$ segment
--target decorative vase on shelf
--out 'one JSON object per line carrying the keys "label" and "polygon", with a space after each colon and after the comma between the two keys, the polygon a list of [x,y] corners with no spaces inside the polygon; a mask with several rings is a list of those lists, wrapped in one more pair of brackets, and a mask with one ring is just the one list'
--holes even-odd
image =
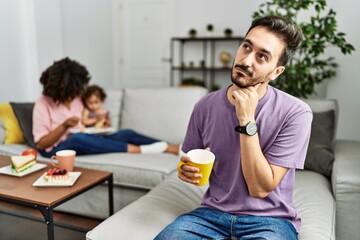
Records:
{"label": "decorative vase on shelf", "polygon": [[221,52],[219,56],[219,60],[223,63],[223,67],[226,68],[228,67],[231,60],[231,56],[230,53],[224,51],[222,52]]}

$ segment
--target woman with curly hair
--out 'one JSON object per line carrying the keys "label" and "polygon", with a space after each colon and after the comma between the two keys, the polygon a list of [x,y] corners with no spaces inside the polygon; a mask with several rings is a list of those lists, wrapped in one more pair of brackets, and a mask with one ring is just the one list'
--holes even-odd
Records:
{"label": "woman with curly hair", "polygon": [[147,136],[142,135],[132,130],[122,130],[104,137],[96,135],[81,133],[72,134],[73,130],[79,130],[84,128],[81,118],[84,107],[81,97],[85,90],[91,78],[86,68],[82,64],[68,58],[65,58],[55,62],[43,72],[40,78],[40,82],[43,86],[43,95],[36,101],[33,112],[33,133],[36,146],[41,155],[46,157],[50,157],[60,150],[67,149],[71,149],[76,151],[77,155],[116,152],[143,153],[156,153],[167,152],[177,154],[179,150],[179,146],[170,144]]}

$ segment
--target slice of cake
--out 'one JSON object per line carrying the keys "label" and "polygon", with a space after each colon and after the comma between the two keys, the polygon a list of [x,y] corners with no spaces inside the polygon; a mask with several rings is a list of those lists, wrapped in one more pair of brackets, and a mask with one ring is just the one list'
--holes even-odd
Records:
{"label": "slice of cake", "polygon": [[35,156],[31,155],[26,155],[28,156],[11,156],[12,168],[15,172],[19,173],[31,168],[32,167],[36,164],[36,160]]}
{"label": "slice of cake", "polygon": [[66,169],[52,168],[51,170],[50,168],[44,176],[45,181],[46,181],[50,183],[61,184],[66,184],[71,182],[71,179],[69,174]]}

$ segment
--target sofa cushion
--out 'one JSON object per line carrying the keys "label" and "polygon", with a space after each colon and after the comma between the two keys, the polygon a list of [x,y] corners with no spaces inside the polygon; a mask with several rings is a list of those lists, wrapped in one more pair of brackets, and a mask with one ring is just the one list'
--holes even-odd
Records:
{"label": "sofa cushion", "polygon": [[24,141],[23,133],[22,132],[17,119],[10,104],[8,103],[2,103],[4,104],[0,104],[0,118],[2,121],[5,131],[5,138],[4,143],[7,144],[14,144],[23,143]]}
{"label": "sofa cushion", "polygon": [[338,108],[336,100],[318,100],[306,100],[313,112],[313,119],[310,140],[304,168],[306,169],[315,171],[329,177],[331,176],[333,161],[334,163],[334,144],[336,132]]}
{"label": "sofa cushion", "polygon": [[1,118],[0,120],[0,144],[4,144],[5,136],[5,131]]}
{"label": "sofa cushion", "polygon": [[335,208],[336,210],[335,200],[333,196],[330,182],[326,177],[316,172],[304,170],[297,170],[295,177],[295,188],[293,196],[294,202],[297,208],[299,216],[300,216],[302,225],[299,232],[299,240],[322,240],[335,239]]}
{"label": "sofa cushion", "polygon": [[[28,148],[29,148],[29,146],[25,144],[0,144],[0,155],[4,155],[8,156],[15,155],[20,155],[22,152]],[[40,153],[37,154],[37,159],[40,160],[50,161],[49,160],[49,158],[42,157]]]}
{"label": "sofa cushion", "polygon": [[32,115],[33,111],[34,103],[18,103],[10,102],[10,106],[11,105],[16,117],[18,121],[24,137],[26,144],[33,148],[36,148],[34,141],[32,130]]}
{"label": "sofa cushion", "polygon": [[196,87],[189,88],[169,88],[139,89],[125,89],[124,95],[123,110],[121,117],[121,128],[126,128],[133,129],[143,134],[163,140],[171,143],[178,144],[182,142],[185,135],[188,122],[194,106],[197,101],[207,93],[206,88]]}
{"label": "sofa cushion", "polygon": [[107,89],[105,90],[107,96],[104,102],[104,108],[106,108],[110,113],[110,118],[112,123],[112,127],[117,128],[115,129],[119,128],[121,112],[122,108],[123,90],[119,90]]}
{"label": "sofa cushion", "polygon": [[335,113],[333,109],[329,111],[321,112],[314,112],[311,132],[311,136],[310,140],[306,159],[305,164],[305,169],[312,170],[325,175],[325,176],[330,177],[331,175],[334,158],[333,141],[335,133],[334,131],[335,127]]}
{"label": "sofa cushion", "polygon": [[76,156],[75,166],[91,168],[113,172],[113,177],[114,185],[118,185],[138,188],[150,190],[151,189],[160,183],[170,174],[176,170],[176,166],[180,157],[173,154],[164,153],[162,154],[139,154],[117,153],[107,153],[109,154],[90,155]]}

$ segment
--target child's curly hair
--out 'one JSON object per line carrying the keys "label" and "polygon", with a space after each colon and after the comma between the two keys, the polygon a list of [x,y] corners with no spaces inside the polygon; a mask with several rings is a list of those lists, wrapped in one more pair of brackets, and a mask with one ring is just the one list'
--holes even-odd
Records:
{"label": "child's curly hair", "polygon": [[56,61],[49,67],[43,72],[40,78],[40,82],[43,86],[43,95],[47,96],[51,98],[56,102],[64,102],[75,98],[82,95],[87,85],[91,78],[86,68],[81,64],[76,61],[69,59],[67,56],[66,58]]}
{"label": "child's curly hair", "polygon": [[106,99],[106,95],[107,96],[105,92],[102,88],[97,85],[91,85],[86,88],[82,96],[83,105],[87,107],[86,100],[90,98],[92,95],[96,95],[101,101],[102,102]]}

